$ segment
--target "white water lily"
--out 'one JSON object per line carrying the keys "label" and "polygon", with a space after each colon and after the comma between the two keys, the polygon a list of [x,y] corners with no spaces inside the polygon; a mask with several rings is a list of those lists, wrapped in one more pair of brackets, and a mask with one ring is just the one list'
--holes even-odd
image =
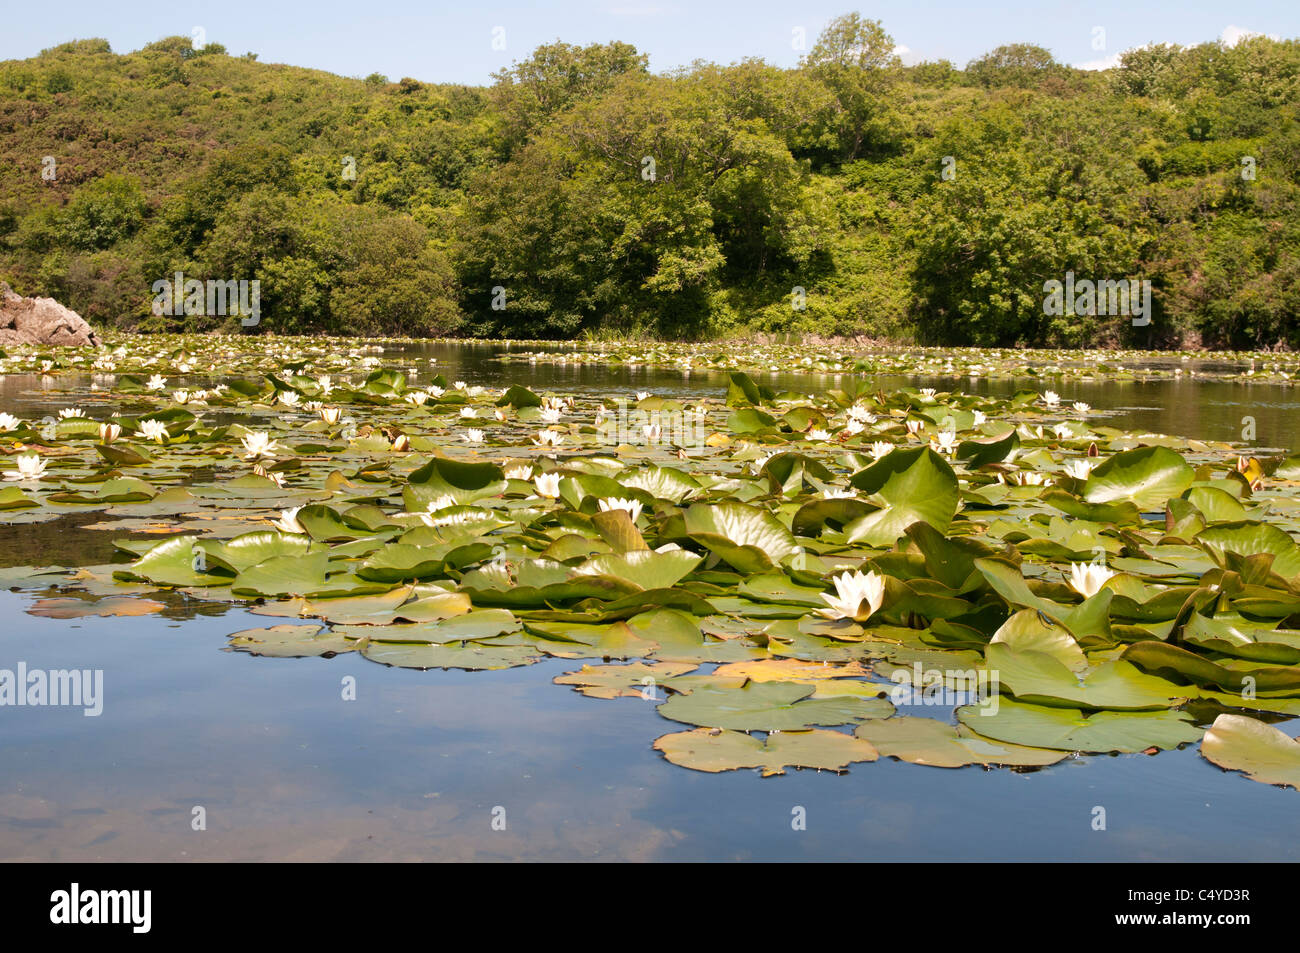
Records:
{"label": "white water lily", "polygon": [[285,391],[279,392],[278,399],[284,405],[290,407],[296,406],[300,400],[300,396],[296,391]]}
{"label": "white water lily", "polygon": [[504,471],[504,477],[508,480],[532,480],[532,466],[517,466]]}
{"label": "white water lily", "polygon": [[101,443],[107,445],[112,443],[120,437],[122,430],[121,426],[115,423],[106,423],[100,423],[99,430],[99,435]]}
{"label": "white water lily", "polygon": [[868,450],[874,459],[879,459],[888,454],[894,449],[894,445],[888,442],[882,441],[874,441]]}
{"label": "white water lily", "polygon": [[191,394],[188,390],[180,389],[173,391],[172,396],[175,402],[181,404],[186,404],[190,402]]}
{"label": "white water lily", "polygon": [[921,394],[927,397],[933,397],[937,392],[936,388],[927,387],[919,389]]}
{"label": "white water lily", "polygon": [[559,487],[560,477],[558,473],[543,473],[535,477],[533,482],[538,496],[551,499],[559,498]]}
{"label": "white water lily", "polygon": [[973,413],[973,423],[975,426],[979,426],[983,424],[987,421],[987,417],[985,413],[976,409]]}
{"label": "white water lily", "polygon": [[958,442],[957,434],[953,431],[941,431],[931,439],[939,452],[951,455],[957,450]]}
{"label": "white water lily", "polygon": [[636,399],[638,402],[646,400],[652,396],[650,392],[644,391],[638,391],[636,394]]}
{"label": "white water lily", "polygon": [[20,455],[13,458],[18,469],[4,471],[3,478],[7,481],[30,481],[39,479],[45,472],[48,463],[40,458],[36,453]]}
{"label": "white water lily", "polygon": [[253,470],[254,474],[268,479],[280,487],[284,486],[285,479],[283,473],[272,471],[268,471],[260,465],[254,465]]}
{"label": "white water lily", "polygon": [[459,416],[464,419],[472,419],[477,417],[477,411],[472,407],[462,407],[459,413]]}
{"label": "white water lily", "polygon": [[824,489],[822,494],[824,499],[849,499],[856,498],[856,494],[854,490],[850,488],[829,487]]}
{"label": "white water lily", "polygon": [[538,412],[542,421],[548,424],[555,424],[559,422],[562,416],[562,411],[553,407],[547,407]]}
{"label": "white water lily", "polygon": [[1077,592],[1086,598],[1090,598],[1098,592],[1109,579],[1117,574],[1112,570],[1099,563],[1072,563],[1068,583]]}
{"label": "white water lily", "polygon": [[849,419],[843,429],[843,433],[853,436],[860,434],[865,431],[865,425],[861,422],[855,419]]}
{"label": "white water lily", "polygon": [[413,391],[405,394],[403,399],[407,402],[421,407],[428,399],[430,395],[428,393],[420,391]]}
{"label": "white water lily", "polygon": [[1076,459],[1068,462],[1064,465],[1063,470],[1067,475],[1076,479],[1083,481],[1088,479],[1093,468],[1093,464],[1088,459]]}
{"label": "white water lily", "polygon": [[57,416],[61,419],[86,418],[85,412],[80,407],[71,407],[60,409]]}
{"label": "white water lily", "polygon": [[598,508],[603,512],[614,510],[626,510],[630,515],[631,519],[634,523],[642,512],[643,505],[640,501],[633,499],[613,498],[598,499]]}
{"label": "white water lily", "polygon": [[484,438],[484,431],[480,429],[470,428],[462,433],[462,439],[468,443],[481,443]]}
{"label": "white water lily", "polygon": [[0,432],[6,432],[16,429],[20,423],[20,419],[6,412],[0,414]]}
{"label": "white water lily", "polygon": [[662,437],[662,429],[661,425],[657,423],[643,425],[642,429],[644,438],[648,442],[658,442]]}
{"label": "white water lily", "polygon": [[291,534],[306,535],[306,531],[296,517],[302,506],[282,510],[279,518],[273,521],[273,525],[282,532]]}
{"label": "white water lily", "polygon": [[1060,397],[1056,392],[1049,390],[1043,394],[1043,400],[1046,405],[1050,407],[1057,406],[1060,402]]}
{"label": "white water lily", "polygon": [[873,571],[864,573],[859,570],[852,573],[845,572],[833,579],[837,595],[820,594],[829,607],[817,610],[824,616],[831,619],[852,619],[863,623],[882,606],[884,595],[884,577]]}
{"label": "white water lily", "polygon": [[341,408],[337,407],[326,407],[322,406],[317,411],[322,421],[328,424],[335,424],[339,421],[341,414]]}
{"label": "white water lily", "polygon": [[1053,431],[1058,439],[1064,440],[1072,438],[1074,435],[1072,428],[1067,424],[1062,423],[1054,426]]}
{"label": "white water lily", "polygon": [[923,429],[924,425],[923,421],[911,419],[906,421],[905,425],[909,434],[916,434]]}
{"label": "white water lily", "polygon": [[1091,409],[1089,404],[1082,402],[1075,402],[1071,405],[1073,410],[1080,413],[1088,413]]}
{"label": "white water lily", "polygon": [[168,437],[167,429],[164,422],[154,419],[148,419],[140,422],[140,432],[145,438],[154,440],[159,443],[165,442]]}
{"label": "white water lily", "polygon": [[505,410],[501,408],[494,409],[494,416],[497,421],[503,422],[508,418]]}
{"label": "white water lily", "polygon": [[149,380],[146,385],[146,389],[153,391],[163,391],[166,387],[167,379],[155,373]]}
{"label": "white water lily", "polygon": [[431,396],[435,398],[440,398],[445,393],[445,389],[437,385],[430,385],[426,388],[426,392]]}
{"label": "white water lily", "polygon": [[806,439],[811,442],[824,442],[829,440],[830,436],[829,432],[823,429],[813,429],[808,432]]}
{"label": "white water lily", "polygon": [[563,434],[557,431],[547,429],[540,431],[534,439],[534,443],[539,446],[547,446],[554,447],[559,445],[563,439]]}
{"label": "white water lily", "polygon": [[860,404],[854,404],[848,409],[847,414],[850,419],[866,424],[870,424],[875,422],[877,418],[873,413],[864,406]]}
{"label": "white water lily", "polygon": [[467,386],[466,382],[462,381],[455,381],[453,387],[457,390],[465,390]]}
{"label": "white water lily", "polygon": [[323,375],[316,380],[322,396],[328,396],[333,389],[332,377],[329,375]]}
{"label": "white water lily", "polygon": [[261,457],[274,457],[279,449],[277,442],[271,438],[270,434],[266,432],[251,432],[241,438],[245,452],[244,455],[245,459],[255,459]]}

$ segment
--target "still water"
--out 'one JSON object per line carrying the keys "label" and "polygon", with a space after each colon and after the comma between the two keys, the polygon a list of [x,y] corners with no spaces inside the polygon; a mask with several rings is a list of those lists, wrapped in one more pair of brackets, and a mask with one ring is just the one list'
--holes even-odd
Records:
{"label": "still water", "polygon": [[[1079,758],[1037,771],[928,768],[890,761],[856,765],[845,775],[802,770],[763,780],[755,772],[698,773],[668,765],[650,746],[655,737],[680,727],[657,716],[652,701],[589,699],[550,681],[582,664],[557,659],[506,671],[475,673],[389,669],[351,657],[278,660],[222,651],[230,632],[274,623],[265,616],[176,600],[162,616],[61,621],[27,615],[33,594],[0,591],[0,667],[103,669],[105,707],[97,718],[69,708],[0,708],[0,860],[978,860],[1280,860],[1300,857],[1293,832],[1298,793],[1220,772],[1191,748],[1159,754]],[[1294,447],[1296,391],[1269,385],[1163,381],[1053,385],[1065,401],[1082,400],[1113,414],[1116,426],[1221,440],[1240,440],[1243,416],[1255,417],[1258,447]],[[557,392],[721,396],[726,375],[648,369],[500,364],[491,348],[440,346],[403,351],[402,360],[432,361],[449,378],[495,387],[510,381]],[[97,563],[108,559],[108,533],[73,533],[47,525],[0,527],[0,565]],[[29,414],[50,408],[35,379],[11,377],[0,383],[0,411]],[[1003,394],[1019,389],[1014,381],[880,379],[881,388],[911,383]],[[835,387],[833,376],[788,374],[762,381],[782,389]],[[899,713],[936,717],[948,710],[917,705]],[[355,700],[344,700],[347,677],[356,679]],[[1105,830],[1093,829],[1098,806],[1105,809]],[[798,812],[806,816],[806,830],[791,824]]]}

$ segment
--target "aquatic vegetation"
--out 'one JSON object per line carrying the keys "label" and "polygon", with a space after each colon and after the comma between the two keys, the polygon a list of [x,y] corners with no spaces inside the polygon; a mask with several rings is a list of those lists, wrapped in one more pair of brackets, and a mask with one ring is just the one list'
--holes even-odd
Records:
{"label": "aquatic vegetation", "polygon": [[[220,611],[233,604],[284,622],[232,634],[228,649],[271,658],[355,656],[392,667],[495,670],[557,659],[574,664],[554,681],[595,698],[650,700],[670,727],[652,743],[668,762],[701,771],[846,767],[890,758],[937,767],[1046,767],[1074,753],[1154,752],[1200,742],[1207,761],[1268,783],[1295,784],[1296,744],[1268,725],[1300,713],[1300,456],[1248,457],[1229,444],[1118,430],[1088,408],[1028,387],[1005,399],[930,388],[883,391],[850,374],[820,393],[778,392],[735,370],[715,397],[690,404],[641,391],[635,405],[657,425],[622,427],[615,412],[627,395],[537,393],[518,383],[499,391],[383,362],[376,351],[326,352],[321,342],[268,341],[255,350],[217,340],[199,352],[149,339],[111,351],[120,370],[104,376],[82,355],[60,355],[47,396],[84,411],[43,422],[6,416],[0,522],[28,524],[94,511],[103,519],[75,533],[113,533],[121,561],[99,565],[5,569],[6,585],[46,591],[32,613],[56,618],[162,612],[173,597]],[[205,380],[184,380],[186,401],[164,386],[204,360],[214,363]]]}

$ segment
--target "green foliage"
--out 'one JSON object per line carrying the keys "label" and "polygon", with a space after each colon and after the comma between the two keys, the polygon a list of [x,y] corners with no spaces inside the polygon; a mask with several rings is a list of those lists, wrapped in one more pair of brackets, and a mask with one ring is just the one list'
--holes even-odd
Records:
{"label": "green foliage", "polygon": [[[646,57],[627,43],[543,45],[480,89],[371,75],[362,80],[264,63],[176,35],[119,56],[101,39],[72,41],[0,68],[0,276],[29,293],[52,294],[96,321],[124,328],[194,330],[231,327],[226,316],[153,316],[151,284],[179,272],[202,281],[260,280],[263,330],[609,338],[633,334],[699,338],[753,333],[973,344],[1300,346],[1300,42],[1253,37],[1235,44],[1163,45],[1128,51],[1105,73],[1074,71],[1031,43],[1001,46],[959,70],[946,61],[902,67],[883,24],[851,13],[832,20],[795,70],[752,60],[651,74]],[[1044,313],[1044,283],[1077,278],[1150,280],[1154,302],[1150,325],[1134,325],[1125,314]]]}

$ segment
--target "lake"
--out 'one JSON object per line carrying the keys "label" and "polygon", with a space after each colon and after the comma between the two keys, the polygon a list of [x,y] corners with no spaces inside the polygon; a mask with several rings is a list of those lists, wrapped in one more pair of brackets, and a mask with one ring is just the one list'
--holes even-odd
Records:
{"label": "lake", "polygon": [[[1300,855],[1292,837],[1297,792],[1245,780],[1206,763],[1193,745],[1152,755],[1076,756],[1042,769],[931,768],[887,759],[851,766],[846,773],[797,769],[769,779],[749,770],[707,774],[670,766],[650,744],[673,726],[642,698],[591,699],[551,680],[583,663],[560,658],[500,671],[411,670],[373,665],[356,656],[279,659],[228,651],[227,635],[279,620],[173,593],[161,614],[60,620],[32,616],[30,592],[1,592],[0,668],[103,670],[103,714],[88,718],[77,708],[0,708],[0,737],[7,769],[0,781],[0,858],[7,860],[907,860],[1289,860]],[[1086,401],[1112,426],[1216,441],[1241,441],[1245,417],[1253,418],[1257,448],[1295,448],[1297,393],[1286,386],[1178,379],[1148,382],[1061,382],[1063,401]],[[726,374],[646,368],[501,364],[495,347],[440,345],[389,348],[384,359],[490,388],[520,383],[540,392],[627,396],[637,389],[690,400],[724,395]],[[70,528],[99,518],[93,514],[50,523],[0,526],[0,565],[88,565],[110,561],[112,533]],[[0,381],[0,411],[37,417],[66,404],[66,394],[44,395],[39,375],[10,375]],[[885,390],[909,384],[1009,397],[1016,382],[925,377],[877,380]],[[774,373],[756,382],[815,393],[837,385],[832,375]],[[915,704],[898,713],[938,716]]]}

